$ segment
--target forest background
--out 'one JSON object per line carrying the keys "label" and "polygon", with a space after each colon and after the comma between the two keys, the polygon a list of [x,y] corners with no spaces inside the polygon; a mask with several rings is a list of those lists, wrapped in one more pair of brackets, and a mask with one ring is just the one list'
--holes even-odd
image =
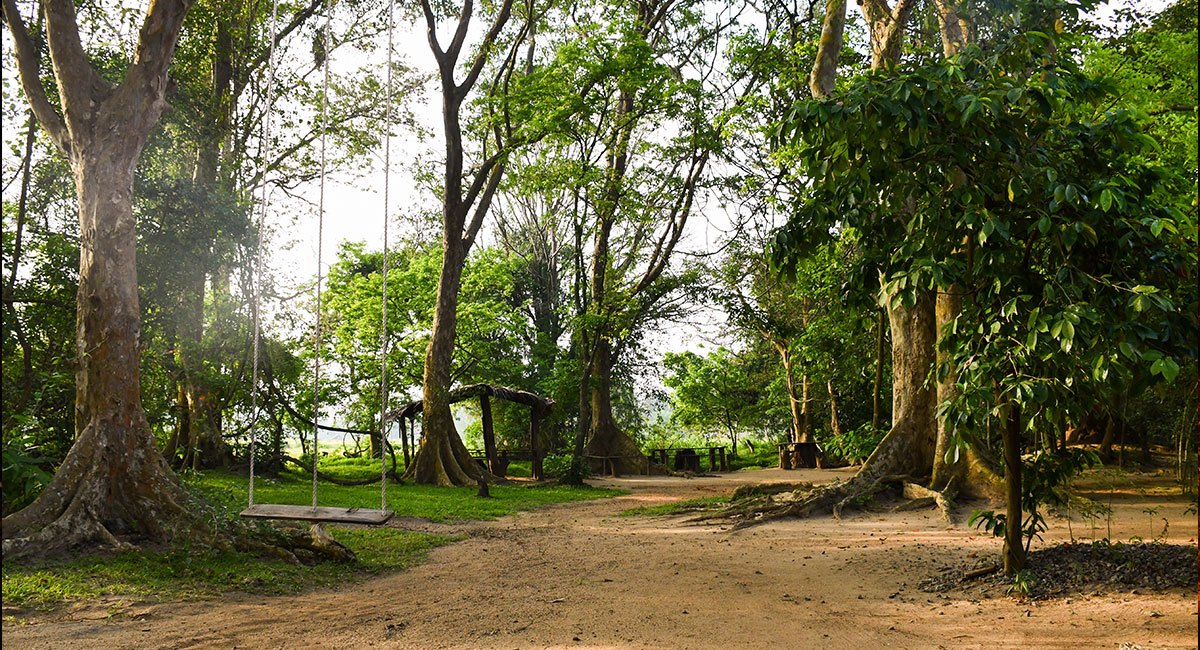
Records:
{"label": "forest background", "polygon": [[[806,99],[824,20],[825,3],[717,4],[676,2],[649,33],[637,10],[652,3],[520,4],[522,30],[500,30],[483,64],[479,90],[463,107],[462,151],[481,168],[501,149],[506,157],[479,238],[464,259],[450,374],[454,384],[492,383],[549,396],[557,404],[544,428],[550,453],[568,457],[610,424],[641,448],[702,443],[769,444],[786,439],[820,441],[833,461],[862,462],[891,426],[891,335],[879,278],[893,268],[893,251],[843,223],[791,247],[775,235],[812,195],[811,177],[796,176],[782,129]],[[193,469],[244,464],[248,435],[256,429],[268,472],[293,438],[311,455],[315,323],[313,229],[322,135],[327,134],[329,178],[378,190],[388,130],[393,136],[387,332],[381,314],[383,250],[379,239],[337,242],[323,284],[320,421],[360,431],[379,430],[381,337],[387,340],[391,408],[421,395],[443,261],[444,143],[429,110],[439,104],[436,63],[418,52],[424,17],[400,12],[411,56],[398,56],[391,70],[395,99],[385,103],[387,3],[361,1],[336,4],[329,47],[322,37],[322,3],[283,3],[276,22],[264,3],[199,1],[184,20],[165,112],[139,160],[132,197],[137,227],[142,404],[157,443],[172,467]],[[1127,442],[1170,447],[1186,484],[1195,465],[1196,384],[1195,350],[1196,6],[1190,0],[1151,12],[1137,6],[1073,15],[1052,26],[1060,51],[1113,88],[1094,114],[1122,107],[1153,141],[1134,154],[1163,171],[1159,200],[1178,216],[1143,226],[1191,264],[1166,284],[1146,285],[1129,308],[1162,314],[1181,338],[1134,351],[1146,371],[1113,389],[1100,356],[1077,353],[1109,396],[1102,400],[1062,383],[1044,383],[1071,404],[1057,421],[1027,436],[1028,448],[1062,445],[1070,431],[1093,431],[1105,454]],[[32,502],[78,435],[75,401],[79,229],[73,175],[34,119],[16,81],[11,37],[4,33],[3,379],[4,513]],[[123,72],[145,8],[128,2],[79,6],[80,31],[93,66],[115,77]],[[995,41],[1022,31],[1054,2],[962,4]],[[915,67],[941,57],[936,3],[920,3],[903,59]],[[868,27],[850,11],[838,84],[847,87],[870,68]],[[251,428],[255,259],[261,246],[270,261],[261,282],[260,420]],[[382,218],[383,207],[329,192],[327,237],[336,242],[338,222]],[[496,403],[496,430],[502,447],[528,447],[525,413]],[[976,428],[982,446],[1000,456],[999,415],[984,415]],[[351,453],[377,454],[377,439],[350,435]],[[1055,323],[1053,337],[1070,342],[1078,322]],[[325,93],[320,72],[326,56],[337,63]],[[701,331],[702,345],[684,346],[680,332]],[[271,42],[279,45],[273,85],[268,83]],[[1127,354],[1113,338],[1108,360]],[[327,97],[328,128],[318,118]]]}

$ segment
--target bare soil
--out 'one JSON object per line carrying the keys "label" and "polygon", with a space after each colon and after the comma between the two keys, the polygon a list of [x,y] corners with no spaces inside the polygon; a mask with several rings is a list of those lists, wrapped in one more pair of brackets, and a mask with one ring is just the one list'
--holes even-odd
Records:
{"label": "bare soil", "polygon": [[[626,508],[729,492],[745,482],[846,480],[854,470],[744,471],[717,477],[604,479],[594,483],[627,489],[631,494],[613,499],[562,504],[467,528],[470,538],[435,550],[425,565],[341,588],[283,597],[232,595],[219,601],[128,605],[117,599],[89,603],[3,625],[4,648],[407,648],[430,649],[618,648],[675,649],[724,648],[1197,648],[1197,593],[1191,589],[1088,590],[1033,602],[993,596],[966,582],[961,589],[938,593],[920,591],[918,583],[948,566],[965,566],[999,550],[999,541],[965,527],[973,504],[962,504],[951,526],[935,510],[903,512],[851,512],[840,520],[825,518],[776,522],[731,534],[725,526],[690,524],[685,517],[617,517]],[[1121,488],[1098,486],[1094,498],[1112,499],[1113,521],[1101,521],[1099,533],[1115,540],[1149,536],[1151,522],[1145,508],[1157,508],[1156,519],[1168,518],[1166,543],[1194,545],[1198,524],[1185,499],[1170,493],[1168,477],[1161,475]],[[1068,539],[1066,519],[1054,518],[1042,547]],[[409,520],[394,525],[441,531],[448,528]],[[1075,517],[1074,536],[1088,538],[1092,527]]]}

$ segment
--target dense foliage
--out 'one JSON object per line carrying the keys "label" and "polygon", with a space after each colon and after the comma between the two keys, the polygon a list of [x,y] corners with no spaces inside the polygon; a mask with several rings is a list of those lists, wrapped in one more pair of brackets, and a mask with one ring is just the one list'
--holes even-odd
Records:
{"label": "dense foliage", "polygon": [[[955,432],[954,458],[969,443],[998,451],[997,429],[1016,407],[1025,451],[1061,452],[1071,428],[1116,422],[1147,447],[1168,444],[1193,469],[1196,371],[1196,4],[1185,0],[1154,16],[1131,16],[1120,30],[1038,11],[978,10],[978,43],[949,60],[932,49],[936,19],[924,14],[899,65],[869,72],[862,25],[849,26],[836,97],[813,100],[805,80],[817,51],[821,16],[792,14],[777,6],[722,8],[686,1],[657,16],[649,3],[601,2],[547,7],[531,37],[506,31],[497,43],[505,65],[488,64],[478,99],[462,110],[467,153],[506,156],[488,224],[466,260],[458,297],[452,376],[455,385],[485,382],[536,392],[557,402],[543,432],[551,455],[573,455],[602,391],[616,426],[644,445],[726,439],[731,446],[813,438],[834,458],[863,462],[889,427],[891,366],[885,306],[915,304],[918,293],[939,290],[961,296],[962,307],[940,334],[941,363],[928,380],[955,379],[959,395],[940,409]],[[172,105],[141,158],[134,195],[142,318],[142,399],[164,454],[178,467],[244,463],[252,413],[254,263],[260,236],[269,255],[293,243],[292,226],[312,216],[304,194],[318,174],[316,117],[321,101],[314,11],[291,4],[286,29],[249,5],[197,2],[173,65]],[[74,367],[79,245],[71,176],[43,132],[5,142],[3,225],[3,428],[5,513],[30,503],[75,440]],[[389,408],[419,397],[443,256],[424,205],[405,205],[390,216],[404,239],[388,251],[388,324],[382,318],[383,251],[378,242],[344,242],[328,270],[322,309],[322,421],[368,432],[379,430],[381,340],[388,341]],[[274,269],[263,278],[258,429],[262,463],[311,431],[313,332],[310,270]],[[371,184],[384,128],[424,136],[429,128],[405,112],[426,78],[398,63],[398,109],[386,126],[377,101],[385,71],[375,67],[335,73],[330,96],[330,168],[339,180]],[[384,20],[378,2],[339,5],[337,48],[376,53]],[[116,34],[90,7],[79,10],[86,42],[113,77],[126,68]],[[525,410],[493,403],[501,447],[528,446]],[[260,140],[267,109],[266,54],[274,37],[281,47],[271,141]],[[691,317],[719,319],[711,346],[688,352],[681,332]],[[422,153],[409,183],[440,201],[435,154]],[[5,124],[33,124],[17,92],[6,92]],[[262,224],[256,212],[268,190],[276,202],[274,222]],[[520,146],[499,146],[494,135],[504,128]],[[478,406],[463,405],[459,420],[476,420]]]}

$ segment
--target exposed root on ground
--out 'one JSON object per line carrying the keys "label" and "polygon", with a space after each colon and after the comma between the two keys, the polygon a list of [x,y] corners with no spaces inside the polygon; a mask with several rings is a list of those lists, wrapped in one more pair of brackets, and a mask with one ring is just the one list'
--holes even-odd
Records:
{"label": "exposed root on ground", "polygon": [[[331,560],[343,562],[356,562],[357,557],[353,550],[337,541],[330,535],[323,524],[317,523],[306,528],[300,525],[285,524],[272,526],[267,541],[247,535],[238,536],[234,541],[234,547],[241,551],[254,552],[281,559],[291,564],[313,564],[323,560]],[[304,555],[297,552],[304,551]],[[301,557],[309,561],[304,562]]]}
{"label": "exposed root on ground", "polygon": [[861,474],[846,482],[814,487],[809,484],[783,486],[766,484],[741,486],[734,495],[735,503],[727,508],[695,517],[688,521],[700,523],[731,522],[735,531],[786,518],[803,518],[828,513],[838,519],[845,508],[862,507],[881,491],[897,486],[907,500],[895,507],[893,511],[917,509],[936,505],[947,522],[951,522],[951,510],[958,483],[953,481],[941,493],[915,483],[913,477],[906,475],[890,475],[868,480]]}

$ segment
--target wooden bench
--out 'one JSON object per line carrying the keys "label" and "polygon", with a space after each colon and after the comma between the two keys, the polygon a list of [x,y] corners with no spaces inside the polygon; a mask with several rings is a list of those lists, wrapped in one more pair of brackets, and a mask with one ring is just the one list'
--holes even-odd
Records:
{"label": "wooden bench", "polygon": [[[526,449],[498,449],[495,466],[489,469],[495,474],[499,476],[504,476],[511,461],[532,461],[534,457],[532,450]],[[488,469],[487,455],[485,450],[475,449],[469,449],[468,451],[473,459],[486,469]]]}
{"label": "wooden bench", "polygon": [[[646,457],[640,454],[635,456],[631,455],[586,455],[585,459],[599,460],[601,467],[601,473],[607,473],[613,477],[618,477],[617,466],[617,461],[623,459],[640,458],[644,459]],[[647,462],[645,475],[650,476],[650,466]]]}

